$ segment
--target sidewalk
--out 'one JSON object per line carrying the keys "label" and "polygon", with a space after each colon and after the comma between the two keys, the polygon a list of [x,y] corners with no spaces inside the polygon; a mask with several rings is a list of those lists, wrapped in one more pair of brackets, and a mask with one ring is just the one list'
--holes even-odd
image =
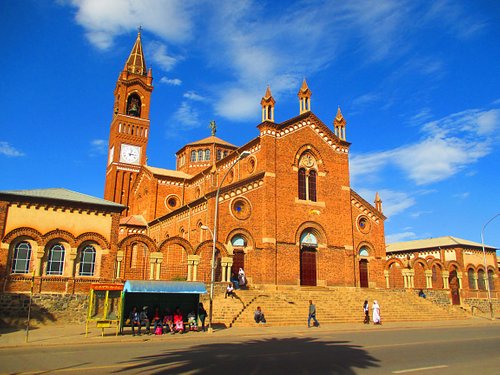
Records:
{"label": "sidewalk", "polygon": [[[144,335],[140,337],[158,341],[178,339],[182,337],[191,338],[203,338],[229,336],[247,336],[264,337],[301,335],[309,333],[328,332],[340,332],[376,330],[418,329],[428,327],[468,327],[500,324],[500,320],[493,321],[482,318],[473,318],[465,320],[432,321],[418,322],[387,322],[380,326],[372,325],[367,326],[362,323],[343,323],[323,325],[319,328],[307,328],[306,323],[302,326],[267,326],[263,324],[250,327],[215,328],[213,335],[206,332],[192,332],[182,335],[178,334],[174,335],[150,336]],[[105,337],[101,337],[101,329],[89,325],[89,335],[85,337],[85,324],[79,324],[65,325],[61,324],[48,324],[30,328],[28,344],[26,341],[26,329],[0,328],[0,348],[70,345],[77,345],[128,342],[137,342],[141,338],[131,336],[130,328],[126,329],[125,334],[116,336],[114,329],[105,329]]]}

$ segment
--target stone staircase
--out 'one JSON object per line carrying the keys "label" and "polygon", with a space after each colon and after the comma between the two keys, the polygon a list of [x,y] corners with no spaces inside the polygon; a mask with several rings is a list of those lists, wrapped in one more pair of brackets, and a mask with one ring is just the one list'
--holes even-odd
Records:
{"label": "stone staircase", "polygon": [[373,300],[377,300],[381,308],[382,322],[395,321],[422,321],[464,319],[470,318],[470,314],[458,307],[437,305],[428,300],[420,298],[412,291],[340,287],[336,288],[308,287],[280,287],[244,290],[237,290],[235,298],[225,298],[222,294],[214,296],[213,323],[218,324],[223,324],[228,327],[235,326],[251,326],[256,325],[253,319],[253,313],[259,305],[265,314],[268,325],[278,326],[283,325],[305,325],[307,320],[309,300],[313,300],[317,310],[317,318],[321,324],[329,324],[351,322],[362,322],[364,317],[362,307],[364,300],[368,300],[371,306]]}

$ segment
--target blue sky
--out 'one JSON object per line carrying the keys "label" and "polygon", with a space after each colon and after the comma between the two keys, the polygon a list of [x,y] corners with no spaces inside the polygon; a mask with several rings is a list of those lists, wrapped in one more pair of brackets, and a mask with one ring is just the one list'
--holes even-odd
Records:
{"label": "blue sky", "polygon": [[[154,86],[151,113],[151,133],[148,149],[148,165],[174,169],[174,155],[184,144],[210,135],[209,122],[216,119],[219,137],[239,146],[259,135],[256,126],[260,121],[260,101],[268,83],[277,102],[275,118],[279,123],[299,114],[297,93],[304,76],[312,92],[312,110],[330,127],[339,104],[347,122],[347,139],[351,144],[351,186],[371,203],[377,190],[384,203],[387,242],[451,235],[479,242],[482,225],[500,211],[500,1],[406,1],[402,0],[318,1],[227,1],[80,0],[40,1],[0,1],[0,27],[4,36],[2,52],[0,163],[2,174],[0,190],[62,187],[101,197],[103,192],[108,134],[112,114],[114,86],[141,25],[147,65],[153,68]],[[500,217],[487,226],[485,242],[500,249]]]}

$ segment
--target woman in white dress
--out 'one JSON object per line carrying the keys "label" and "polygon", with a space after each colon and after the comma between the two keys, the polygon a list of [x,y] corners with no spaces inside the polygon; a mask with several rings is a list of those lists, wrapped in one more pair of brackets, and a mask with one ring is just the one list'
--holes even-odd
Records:
{"label": "woman in white dress", "polygon": [[238,276],[239,286],[241,287],[246,285],[246,281],[245,274],[244,270],[241,268],[239,268]]}
{"label": "woman in white dress", "polygon": [[375,299],[372,306],[373,316],[372,315],[374,324],[381,324],[380,309],[380,307],[377,301]]}

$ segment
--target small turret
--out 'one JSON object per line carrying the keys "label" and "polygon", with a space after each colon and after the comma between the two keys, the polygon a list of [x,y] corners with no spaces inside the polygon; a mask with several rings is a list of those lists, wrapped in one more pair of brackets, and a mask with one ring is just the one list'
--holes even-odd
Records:
{"label": "small turret", "polygon": [[346,128],[346,122],[341,112],[340,106],[339,105],[336,116],[333,122],[334,128],[334,132],[337,137],[345,141],[346,139],[345,126]]}
{"label": "small turret", "polygon": [[308,111],[311,111],[311,105],[310,100],[312,93],[310,89],[309,89],[306,81],[304,77],[304,79],[301,88],[300,88],[298,93],[300,108],[300,114],[302,114]]}
{"label": "small turret", "polygon": [[274,122],[274,109],[275,101],[271,93],[270,87],[268,86],[265,94],[261,101],[262,111],[262,122],[267,121]]}

